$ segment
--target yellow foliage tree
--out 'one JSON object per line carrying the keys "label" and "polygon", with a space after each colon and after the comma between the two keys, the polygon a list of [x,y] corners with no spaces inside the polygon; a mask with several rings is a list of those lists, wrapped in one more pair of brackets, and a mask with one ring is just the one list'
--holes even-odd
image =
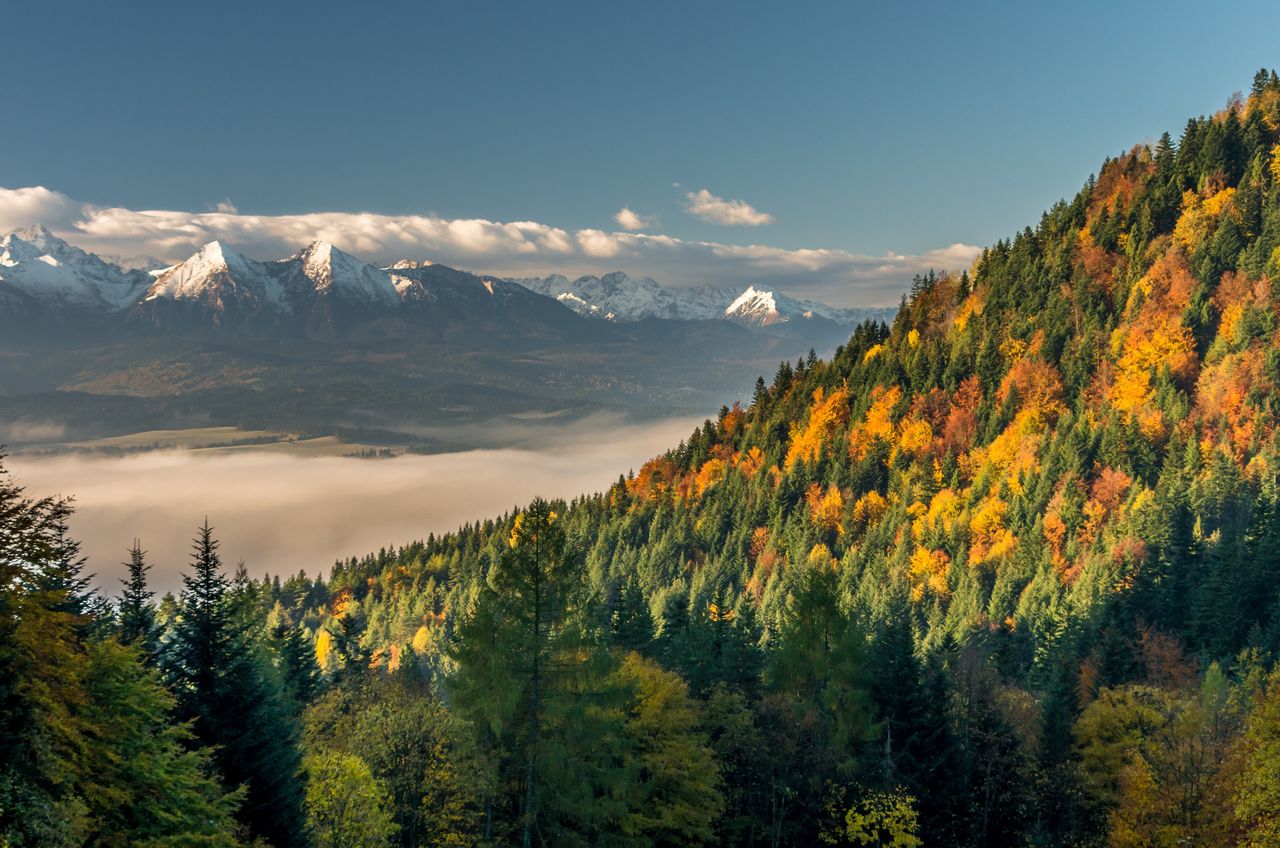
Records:
{"label": "yellow foliage tree", "polygon": [[723,480],[726,470],[726,463],[722,460],[715,457],[706,461],[699,470],[695,480],[695,487],[699,497],[709,489]]}
{"label": "yellow foliage tree", "polygon": [[848,389],[840,388],[827,395],[821,387],[815,390],[805,425],[793,427],[791,439],[784,465],[789,471],[799,461],[811,461],[817,458],[823,448],[832,438],[837,430],[848,421]]}
{"label": "yellow foliage tree", "polygon": [[842,492],[832,484],[823,489],[822,485],[814,483],[806,490],[806,500],[809,506],[811,519],[816,528],[829,532],[844,532],[841,524],[844,514],[844,498]]}
{"label": "yellow foliage tree", "polygon": [[943,550],[933,550],[923,547],[917,547],[911,557],[909,564],[909,573],[912,584],[912,598],[917,601],[923,597],[926,587],[938,595],[945,596],[948,592],[947,573],[950,563],[950,557]]}
{"label": "yellow foliage tree", "polygon": [[872,404],[862,422],[851,431],[850,438],[850,455],[854,460],[864,459],[875,440],[892,441],[895,435],[895,423],[893,417],[893,410],[902,399],[902,391],[897,385],[886,389],[877,385],[871,392]]}
{"label": "yellow foliage tree", "polygon": [[1213,230],[1220,215],[1226,210],[1234,211],[1233,201],[1236,188],[1225,188],[1203,198],[1191,190],[1184,193],[1182,203],[1182,211],[1174,229],[1173,237],[1175,242],[1190,253],[1206,242]]}
{"label": "yellow foliage tree", "polygon": [[888,501],[874,489],[856,501],[853,510],[853,522],[862,529],[876,523],[888,510]]}
{"label": "yellow foliage tree", "polygon": [[919,848],[924,842],[918,837],[919,825],[916,799],[901,788],[889,792],[873,792],[855,804],[847,811],[845,819],[847,837],[855,845],[882,848]]}
{"label": "yellow foliage tree", "polygon": [[975,566],[1001,558],[1012,552],[1016,544],[1016,540],[1012,532],[1003,525],[1008,506],[1006,502],[995,496],[989,496],[982,501],[970,522],[971,541],[970,545],[969,562],[970,566]]}
{"label": "yellow foliage tree", "polygon": [[929,450],[933,443],[933,430],[928,421],[920,419],[907,419],[902,422],[898,446],[901,452],[908,455],[919,455]]}

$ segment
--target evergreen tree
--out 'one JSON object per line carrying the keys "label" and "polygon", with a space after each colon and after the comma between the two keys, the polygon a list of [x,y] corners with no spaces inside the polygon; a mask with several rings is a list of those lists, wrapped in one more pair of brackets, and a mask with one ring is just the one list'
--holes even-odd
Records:
{"label": "evergreen tree", "polygon": [[135,539],[129,552],[130,558],[126,564],[129,577],[121,580],[123,588],[119,604],[119,631],[121,643],[137,645],[145,657],[150,657],[155,653],[158,634],[154,604],[151,600],[155,593],[148,588],[146,573],[152,568],[145,560],[145,552],[141,549],[139,540]]}
{"label": "evergreen tree", "polygon": [[580,841],[593,842],[617,823],[623,809],[621,773],[603,765],[618,756],[620,712],[608,706],[617,696],[605,679],[608,655],[600,650],[599,634],[592,631],[592,619],[558,515],[546,501],[537,499],[515,519],[504,551],[468,622],[459,630],[455,656],[460,668],[455,687],[462,702],[489,737],[487,744],[510,752],[502,784],[517,791],[505,800],[514,810],[514,837],[524,846]]}
{"label": "evergreen tree", "polygon": [[312,702],[321,691],[321,676],[315,653],[314,646],[301,627],[282,620],[273,631],[276,653],[279,659],[282,676],[294,699],[301,709]]}
{"label": "evergreen tree", "polygon": [[217,543],[206,520],[193,543],[193,573],[184,575],[180,615],[164,662],[183,718],[190,720],[199,743],[214,748],[225,786],[245,788],[245,799],[238,816],[252,835],[264,838],[277,848],[306,845],[301,756],[298,747],[299,729],[279,685],[265,670],[248,634],[239,629],[239,620],[230,598],[231,582],[224,576]]}

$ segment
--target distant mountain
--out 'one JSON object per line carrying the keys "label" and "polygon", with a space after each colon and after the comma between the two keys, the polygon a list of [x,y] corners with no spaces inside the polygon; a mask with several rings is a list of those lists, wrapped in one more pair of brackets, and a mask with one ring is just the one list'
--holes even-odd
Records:
{"label": "distant mountain", "polygon": [[439,264],[402,260],[387,268],[402,300],[409,310],[424,314],[449,314],[473,323],[500,320],[523,326],[539,325],[567,329],[572,327],[580,329],[582,322],[578,315],[558,302],[505,279],[477,275]]}
{"label": "distant mountain", "polygon": [[547,296],[517,282],[417,260],[376,267],[319,240],[286,258],[260,262],[214,240],[177,264],[131,270],[72,246],[39,226],[0,239],[0,444],[31,444],[31,433],[57,429],[78,440],[156,429],[215,424],[311,433],[394,432],[416,443],[485,446],[482,426],[504,416],[532,416],[553,426],[601,411],[626,410],[628,416],[680,414],[748,392],[755,377],[815,350],[826,353],[847,340],[851,329],[802,303],[765,290],[677,289],[618,273],[575,281],[582,298],[615,304],[611,320],[598,320],[576,300]]}
{"label": "distant mountain", "polygon": [[509,334],[531,333],[544,338],[564,333],[593,334],[581,318],[599,318],[618,325],[649,321],[726,321],[795,338],[810,338],[815,347],[825,347],[843,340],[849,328],[868,318],[890,319],[893,309],[839,309],[753,286],[742,290],[706,285],[689,288],[664,286],[650,277],[634,278],[622,272],[569,279],[561,275],[513,280],[479,275],[428,262],[402,260],[382,269],[318,240],[292,256],[270,261],[251,260],[220,241],[209,242],[179,264],[149,269],[127,269],[70,245],[38,225],[10,233],[0,241],[0,321],[13,330],[45,335],[51,326],[90,328],[106,335],[126,329],[130,334],[204,331],[239,335],[301,335],[320,338],[375,328],[379,334],[400,334],[422,326],[462,326]]}
{"label": "distant mountain", "polygon": [[666,287],[649,277],[637,279],[619,271],[599,276],[587,275],[571,280],[563,275],[515,279],[517,283],[535,292],[554,298],[580,315],[617,322],[635,322],[653,318],[673,320],[729,320],[752,328],[820,318],[849,328],[867,319],[889,320],[896,310],[892,308],[841,309],[818,302],[791,298],[771,290],[750,286],[743,290],[707,285],[692,287]]}
{"label": "distant mountain", "polygon": [[54,236],[40,224],[29,228],[15,230],[0,239],[0,311],[29,311],[35,307],[91,313],[117,311],[132,305],[145,290],[150,277],[144,270],[126,270],[73,246]]}
{"label": "distant mountain", "polygon": [[10,233],[0,240],[0,323],[8,332],[43,337],[52,329],[76,329],[94,335],[207,332],[265,336],[300,335],[320,338],[375,328],[379,335],[397,335],[429,329],[441,331],[460,325],[501,335],[594,336],[599,334],[572,311],[553,300],[505,280],[479,276],[429,262],[402,261],[381,269],[320,240],[284,259],[263,262],[248,258],[220,241],[209,242],[181,263],[149,270],[127,269],[75,247],[38,225]]}
{"label": "distant mountain", "polygon": [[404,303],[400,288],[409,285],[391,274],[359,260],[323,241],[316,241],[298,253],[281,260],[257,263],[217,241],[207,244],[186,261],[152,273],[155,278],[140,301],[129,309],[128,320],[133,327],[149,325],[161,328],[204,326],[238,330],[295,327],[313,335],[321,328],[331,331],[342,325],[378,319],[399,309]]}

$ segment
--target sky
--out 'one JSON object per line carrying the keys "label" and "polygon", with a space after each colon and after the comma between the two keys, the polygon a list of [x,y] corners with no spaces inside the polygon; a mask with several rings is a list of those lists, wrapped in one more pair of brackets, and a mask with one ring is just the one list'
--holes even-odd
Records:
{"label": "sky", "polygon": [[1104,159],[1218,108],[1262,66],[1280,65],[1280,5],[1260,3],[777,3],[483,3],[67,3],[10,3],[4,11],[4,125],[0,135],[0,230],[42,221],[75,244],[117,255],[179,260],[206,239],[224,238],[260,259],[284,255],[306,244],[314,231],[365,259],[429,258],[492,273],[603,272],[617,268],[675,284],[769,284],[840,305],[892,304],[918,270],[968,265],[979,248],[1037,221],[1043,209],[1075,192]]}

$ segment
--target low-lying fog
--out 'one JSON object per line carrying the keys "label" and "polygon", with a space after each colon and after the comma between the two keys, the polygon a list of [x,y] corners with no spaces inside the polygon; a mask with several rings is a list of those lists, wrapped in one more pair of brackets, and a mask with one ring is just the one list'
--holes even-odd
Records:
{"label": "low-lying fog", "polygon": [[76,510],[70,529],[82,544],[97,585],[116,595],[128,546],[138,536],[154,567],[149,575],[158,593],[180,588],[180,573],[189,566],[191,536],[207,515],[229,571],[242,558],[252,574],[327,573],[334,560],[399,545],[525,504],[535,496],[566,497],[602,490],[627,471],[685,439],[699,421],[680,419],[639,427],[596,421],[592,426],[577,425],[539,449],[495,449],[426,456],[404,455],[389,459],[290,456],[268,451],[158,451],[118,457],[84,455],[12,456],[4,462],[29,495],[74,495]]}

